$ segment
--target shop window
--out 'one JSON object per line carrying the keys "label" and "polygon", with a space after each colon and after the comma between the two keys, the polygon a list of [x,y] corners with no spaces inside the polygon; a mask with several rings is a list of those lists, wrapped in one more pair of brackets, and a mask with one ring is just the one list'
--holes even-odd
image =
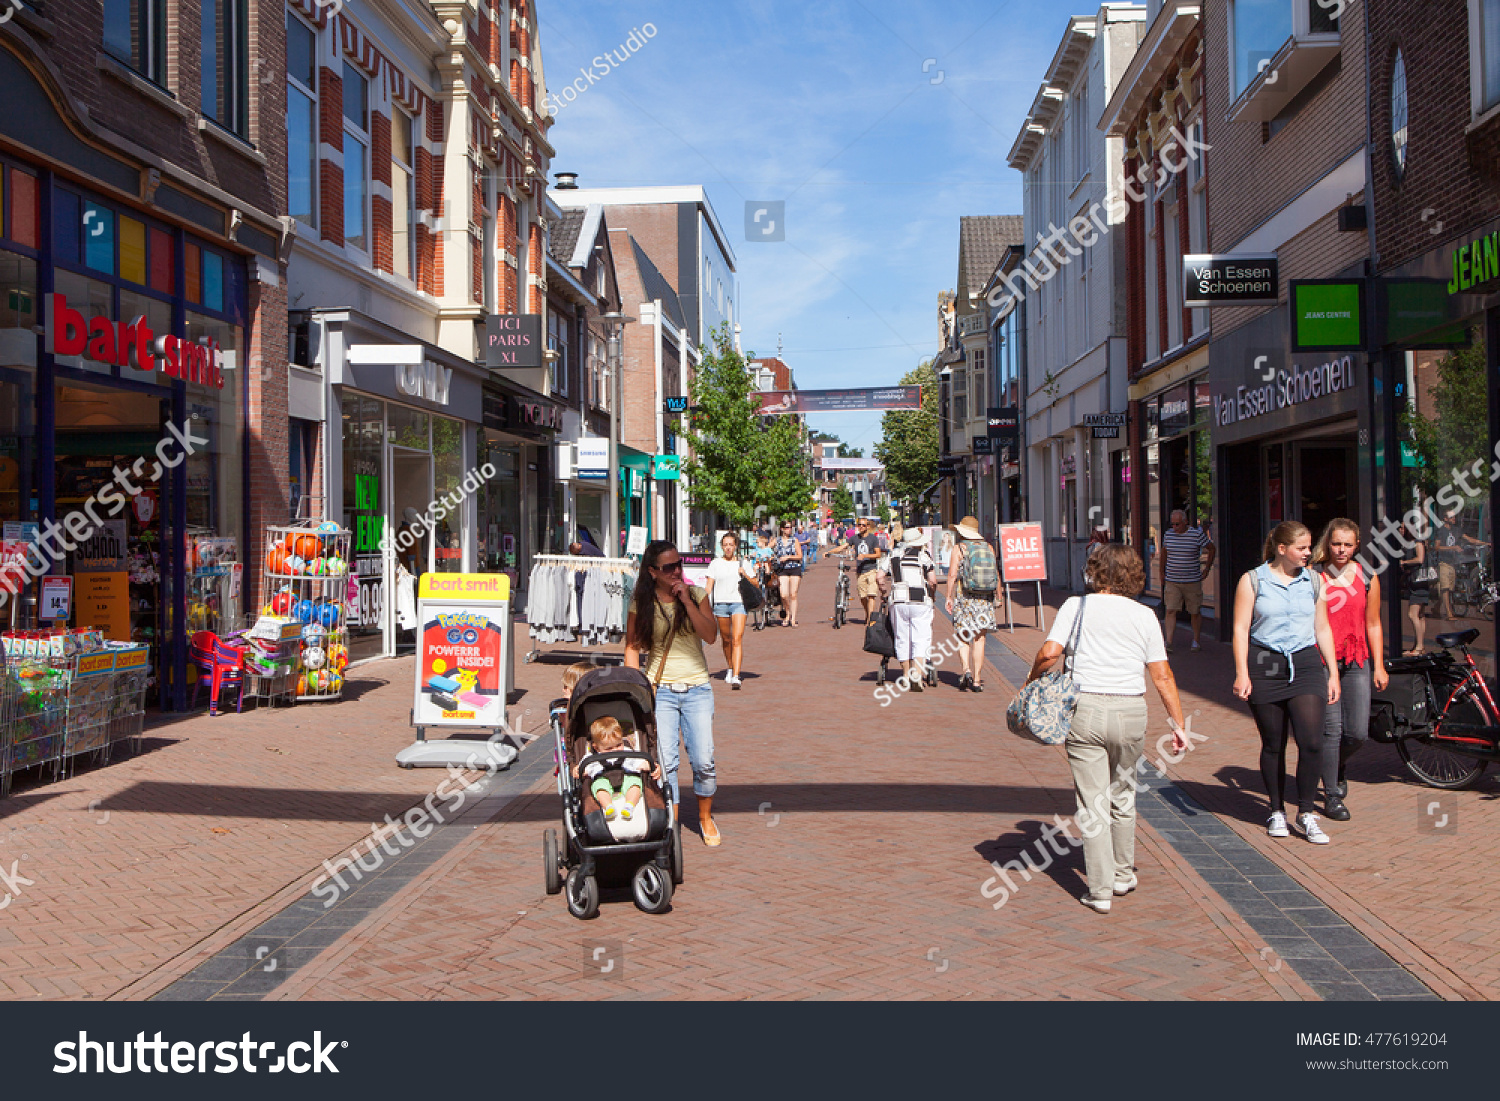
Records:
{"label": "shop window", "polygon": [[343,523],[354,535],[354,569],[359,593],[348,617],[350,656],[353,660],[379,655],[384,649],[383,631],[385,606],[384,581],[384,559],[378,548],[384,535],[385,500],[389,490],[383,482],[384,405],[380,401],[347,393],[342,400],[343,480]]}
{"label": "shop window", "polygon": [[39,191],[37,178],[31,174],[11,167],[5,171],[4,178],[5,183],[4,194],[0,198],[4,200],[4,236],[20,245],[32,248],[40,248],[39,229]]}
{"label": "shop window", "polygon": [[108,52],[141,75],[159,84],[165,84],[165,0],[104,0],[103,46]]}
{"label": "shop window", "polygon": [[[396,275],[410,279],[415,269],[414,257],[415,189],[414,185],[413,122],[411,117],[400,111],[393,111],[392,116],[392,177],[393,239],[393,270]],[[486,252],[486,267],[492,252]]]}
{"label": "shop window", "polygon": [[1483,0],[1479,5],[1480,30],[1477,47],[1481,94],[1480,111],[1486,111],[1500,104],[1500,0]]}
{"label": "shop window", "polygon": [[202,305],[202,251],[199,246],[190,242],[185,245],[185,293],[188,300]]}
{"label": "shop window", "polygon": [[287,94],[288,204],[290,215],[309,226],[317,227],[316,210],[318,145],[317,136],[317,75],[316,32],[289,11],[286,16],[288,85]]}
{"label": "shop window", "polygon": [[[456,500],[461,494],[460,484],[463,479],[464,426],[462,421],[435,415],[432,420],[433,499],[439,501],[445,499]],[[433,536],[434,550],[434,569],[438,572],[462,572],[462,533],[463,527],[462,518],[469,506],[465,500],[439,520]]]}
{"label": "shop window", "polygon": [[[17,364],[33,366],[35,362],[35,344],[31,330],[38,320],[39,303],[36,282],[36,262],[30,258],[9,251],[0,251],[0,342],[0,368]],[[6,330],[21,330],[20,335],[12,336]]]}
{"label": "shop window", "polygon": [[174,294],[174,242],[171,233],[152,227],[149,232],[149,285],[152,290],[169,295]]}
{"label": "shop window", "polygon": [[345,245],[368,253],[367,219],[369,192],[368,84],[366,78],[346,61],[343,65],[342,81],[344,126],[343,156]]}
{"label": "shop window", "polygon": [[396,446],[425,451],[430,450],[429,417],[427,413],[401,406],[391,405],[389,412],[389,429],[391,442]]}
{"label": "shop window", "polygon": [[143,285],[147,282],[146,267],[146,227],[141,221],[120,215],[119,220],[120,248],[120,277],[127,281]]}
{"label": "shop window", "polygon": [[[98,317],[116,319],[113,307],[113,289],[109,284],[58,268],[54,274],[56,292],[66,296],[69,308],[78,311],[88,318]],[[92,357],[59,355],[54,358],[58,366],[108,376],[114,373],[113,367]]]}
{"label": "shop window", "polygon": [[201,0],[201,113],[242,138],[248,133],[248,92],[245,0]]}
{"label": "shop window", "polygon": [[92,201],[85,200],[83,204],[83,217],[81,231],[84,247],[84,263],[91,269],[109,275],[115,274],[115,215],[110,209]]}

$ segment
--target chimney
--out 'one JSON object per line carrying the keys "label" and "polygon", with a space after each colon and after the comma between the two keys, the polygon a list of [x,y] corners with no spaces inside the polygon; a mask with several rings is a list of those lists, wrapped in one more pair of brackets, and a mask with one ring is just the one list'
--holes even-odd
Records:
{"label": "chimney", "polygon": [[578,186],[577,182],[578,174],[570,172],[560,172],[556,174],[556,179],[555,190],[577,190]]}

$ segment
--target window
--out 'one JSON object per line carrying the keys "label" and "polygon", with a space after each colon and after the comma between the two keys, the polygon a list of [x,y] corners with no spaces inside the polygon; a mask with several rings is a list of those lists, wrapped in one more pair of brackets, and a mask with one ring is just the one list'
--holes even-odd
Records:
{"label": "window", "polygon": [[973,382],[971,392],[974,415],[979,416],[987,407],[986,397],[987,391],[987,355],[985,349],[976,349],[972,353]]}
{"label": "window", "polygon": [[1500,104],[1500,0],[1477,0],[1478,27],[1475,34],[1477,50],[1476,65],[1479,90],[1478,112],[1482,113]]}
{"label": "window", "polygon": [[595,257],[595,294],[602,299],[607,293],[607,281],[605,267],[601,256],[596,252]]}
{"label": "window", "polygon": [[[392,197],[393,219],[393,273],[404,278],[412,278],[414,270],[414,243],[415,203],[413,139],[414,131],[412,118],[399,110],[392,112]],[[492,253],[492,219],[487,232],[484,262],[488,270]],[[487,294],[486,301],[492,301]]]}
{"label": "window", "polygon": [[366,78],[356,69],[345,61],[342,82],[344,127],[343,169],[344,185],[344,228],[346,245],[364,252],[371,251],[367,231],[368,189],[368,88]]}
{"label": "window", "polygon": [[1089,132],[1088,121],[1088,84],[1086,78],[1081,80],[1074,94],[1072,112],[1074,181],[1081,181],[1090,170],[1088,143]]}
{"label": "window", "polygon": [[1392,72],[1391,101],[1391,150],[1398,177],[1403,175],[1406,166],[1408,142],[1408,109],[1405,65],[1399,48],[1394,55]]}
{"label": "window", "polygon": [[245,0],[202,0],[201,47],[201,113],[243,138],[248,132],[247,38]]}
{"label": "window", "polygon": [[968,419],[967,386],[967,370],[956,368],[951,371],[952,395],[952,418],[951,431],[956,434],[962,434],[964,423]]}
{"label": "window", "polygon": [[1233,96],[1237,99],[1246,91],[1265,67],[1293,38],[1300,41],[1308,36],[1338,36],[1340,27],[1337,12],[1343,5],[1324,0],[1233,0],[1231,26],[1233,46],[1232,55]]}
{"label": "window", "polygon": [[316,33],[288,10],[286,17],[288,89],[287,95],[288,189],[289,214],[307,225],[316,228],[317,160],[317,66]]}
{"label": "window", "polygon": [[159,84],[165,84],[165,0],[104,0],[104,20],[103,45],[108,52],[143,76]]}
{"label": "window", "polygon": [[549,309],[547,323],[547,350],[556,354],[556,358],[551,360],[549,367],[550,385],[552,390],[565,397],[568,393],[567,320],[556,311]]}

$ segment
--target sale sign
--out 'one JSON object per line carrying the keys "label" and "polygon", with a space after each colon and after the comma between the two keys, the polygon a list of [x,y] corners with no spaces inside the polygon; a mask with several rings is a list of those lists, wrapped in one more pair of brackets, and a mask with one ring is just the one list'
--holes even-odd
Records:
{"label": "sale sign", "polygon": [[1047,578],[1041,523],[1020,523],[999,526],[1002,576],[1005,583],[1038,581],[1045,582]]}
{"label": "sale sign", "polygon": [[509,614],[508,578],[504,575],[424,574],[419,585],[417,659],[413,721],[416,726],[500,726],[505,720],[505,664]]}

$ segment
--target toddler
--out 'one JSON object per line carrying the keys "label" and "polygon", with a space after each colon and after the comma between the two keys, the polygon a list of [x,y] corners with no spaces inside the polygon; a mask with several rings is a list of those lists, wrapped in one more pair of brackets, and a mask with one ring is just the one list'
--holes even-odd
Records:
{"label": "toddler", "polygon": [[[617,817],[630,822],[643,797],[643,784],[639,774],[645,769],[641,760],[627,758],[619,765],[625,774],[622,780],[620,791],[616,792],[610,781],[603,776],[605,764],[591,761],[583,771],[591,781],[589,790],[603,810],[606,822]],[[621,749],[638,751],[639,747],[634,736],[627,737],[622,726],[616,718],[605,716],[590,725],[590,742],[594,753],[604,753]],[[659,768],[652,767],[651,774],[654,779],[659,773]],[[575,776],[580,771],[575,765]]]}

